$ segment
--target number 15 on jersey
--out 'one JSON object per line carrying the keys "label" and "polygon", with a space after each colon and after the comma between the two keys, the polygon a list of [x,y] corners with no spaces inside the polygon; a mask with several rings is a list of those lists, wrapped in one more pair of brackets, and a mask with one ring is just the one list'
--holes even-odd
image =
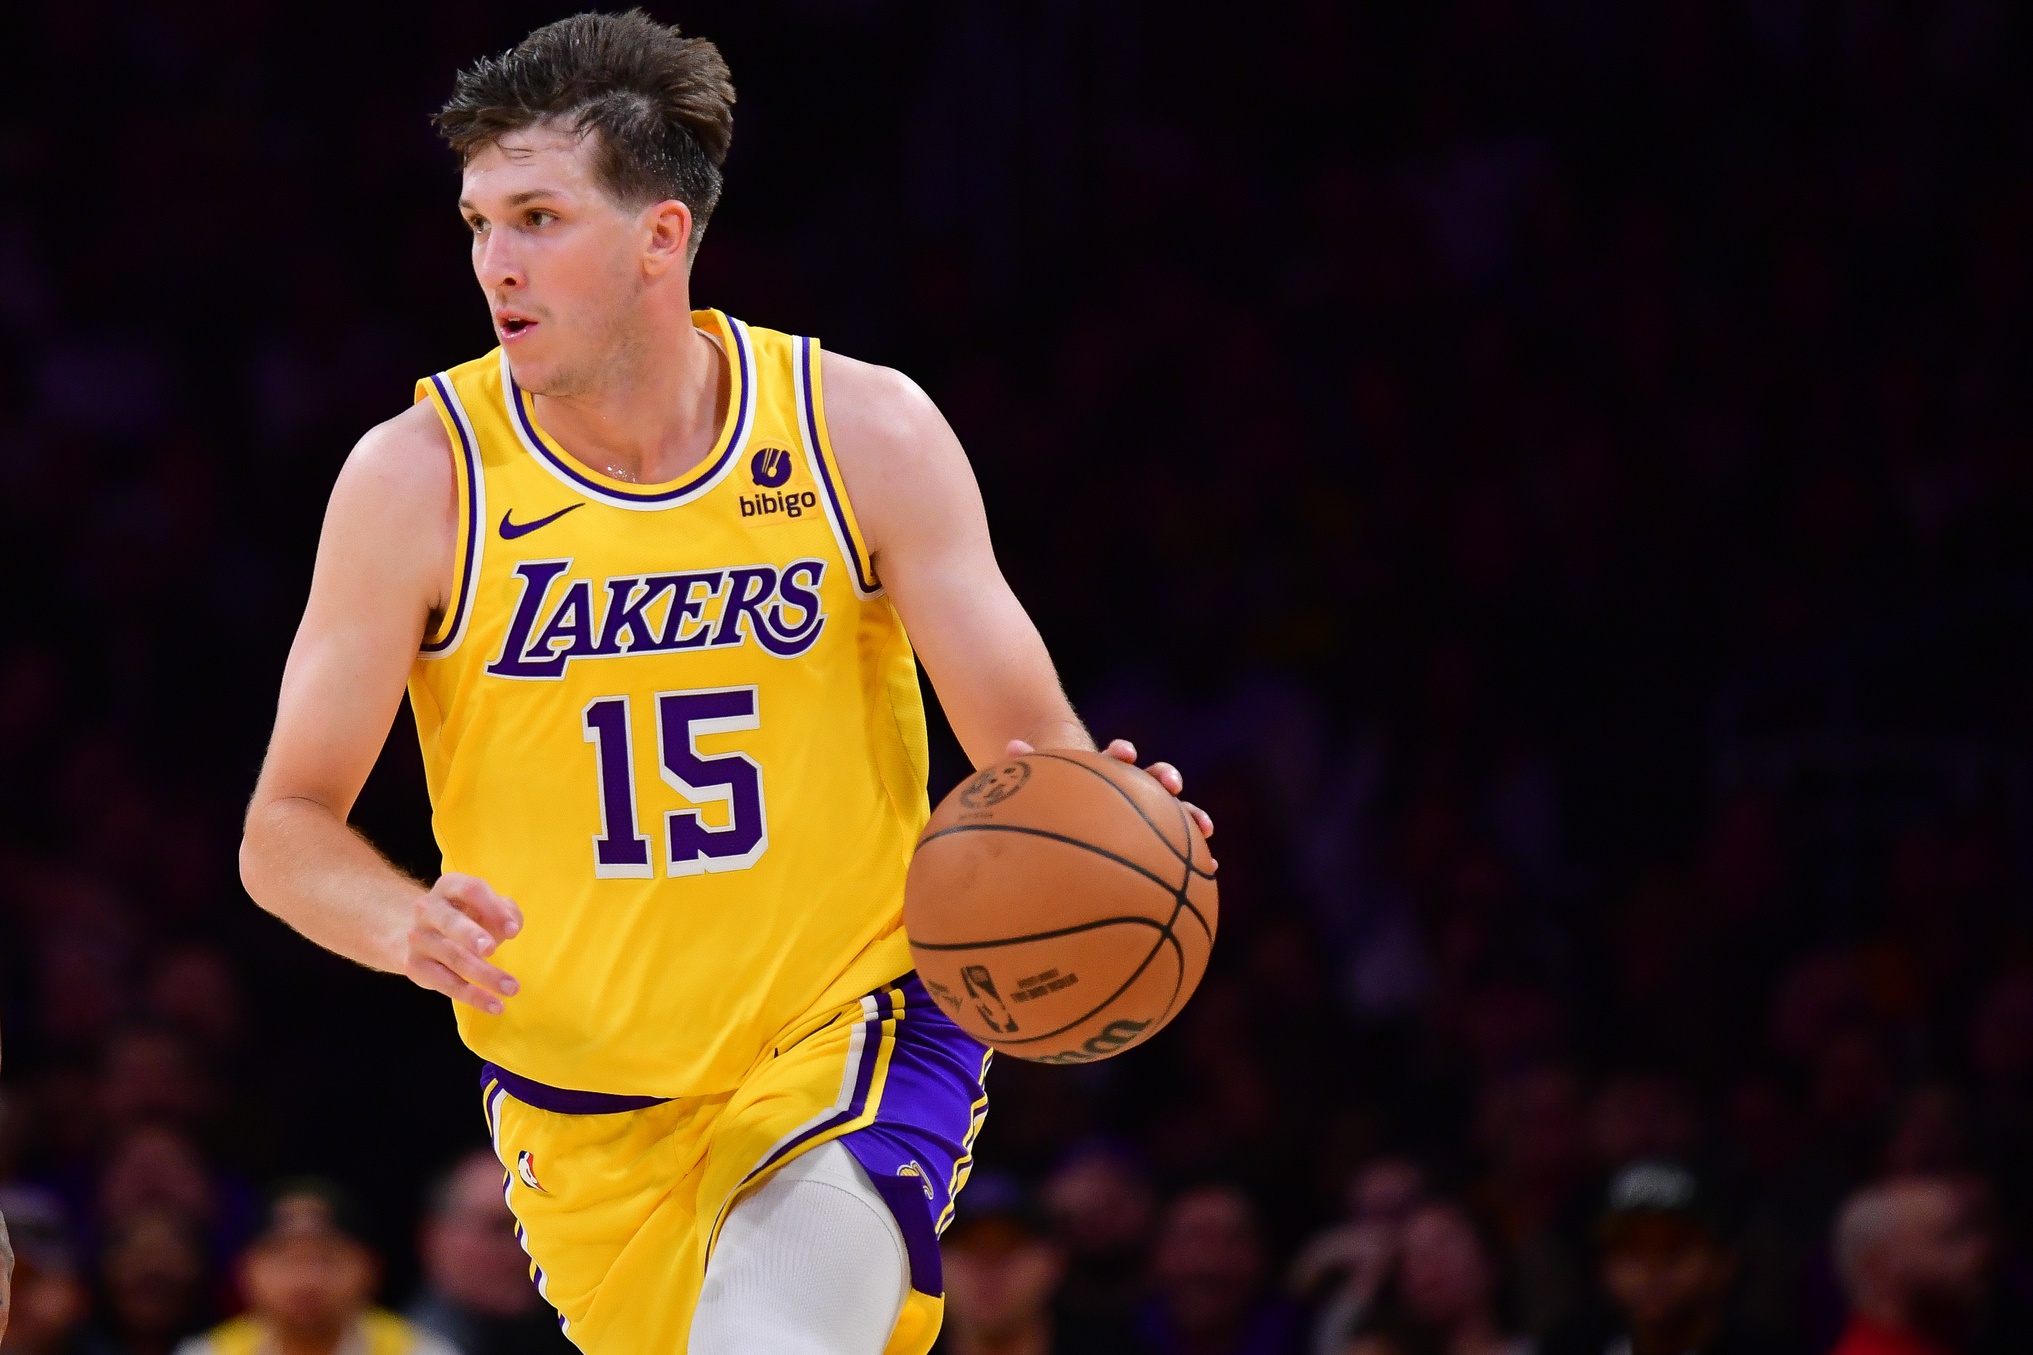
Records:
{"label": "number 15 on jersey", "polygon": [[[699,808],[675,809],[664,814],[665,874],[672,877],[749,869],[768,848],[761,768],[751,757],[738,751],[708,756],[697,751],[699,737],[759,729],[759,689],[749,685],[656,693],[652,701],[661,779],[696,807],[715,802],[728,805],[727,823],[718,827],[707,826]],[[601,830],[593,840],[594,871],[599,878],[651,878],[655,874],[653,842],[640,831],[634,775],[634,723],[629,696],[594,698],[583,710],[584,740],[594,746]]]}

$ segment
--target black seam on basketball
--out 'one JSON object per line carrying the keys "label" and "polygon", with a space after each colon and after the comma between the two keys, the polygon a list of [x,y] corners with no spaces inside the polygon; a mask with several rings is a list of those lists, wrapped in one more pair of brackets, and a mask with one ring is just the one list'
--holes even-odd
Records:
{"label": "black seam on basketball", "polygon": [[1051,1038],[1091,1021],[1132,985],[1167,943],[1171,945],[1177,961],[1175,978],[1172,991],[1161,1011],[1136,1038],[1111,1052],[1119,1054],[1135,1048],[1167,1025],[1178,1001],[1186,966],[1183,949],[1172,930],[1166,927],[1138,967],[1119,989],[1101,1004],[1057,1030],[1021,1041],[1005,1041],[1001,1043],[1029,1043]]}
{"label": "black seam on basketball", "polygon": [[921,847],[936,839],[963,832],[980,831],[1006,832],[1041,837],[1079,847],[1117,862],[1148,879],[1170,895],[1174,905],[1171,916],[1162,924],[1150,917],[1130,916],[1111,917],[1056,930],[997,940],[956,943],[931,943],[912,938],[911,944],[930,951],[948,951],[992,948],[1077,934],[1099,927],[1124,923],[1140,923],[1157,927],[1168,936],[1175,930],[1180,911],[1188,912],[1200,926],[1211,947],[1214,940],[1214,930],[1201,910],[1192,902],[1184,887],[1174,887],[1137,864],[1089,843],[1045,830],[1013,825],[961,825],[938,832],[925,839]]}
{"label": "black seam on basketball", "polygon": [[1203,930],[1210,948],[1215,941],[1215,931],[1199,908],[1186,896],[1185,891],[1176,891],[1175,896],[1179,904],[1186,912],[1190,913]]}
{"label": "black seam on basketball", "polygon": [[[1034,1043],[1054,1038],[1088,1022],[1112,1004],[1138,980],[1168,939],[1177,945],[1173,930],[1183,900],[1175,893],[1172,917],[1160,925],[1155,919],[1119,919],[1110,921],[1140,921],[1156,927],[1160,934],[1145,957],[1119,987],[1088,1010],[1055,1029],[1019,1040],[998,1039],[997,1044],[1002,1046]],[[1103,924],[1095,923],[1074,930],[1084,930]],[[1183,979],[1184,962],[1182,949],[1180,971]],[[1152,1025],[1163,1024],[1161,1020]]]}
{"label": "black seam on basketball", "polygon": [[[920,849],[941,838],[968,832],[1000,832],[1039,837],[1077,847],[1108,859],[1142,876],[1173,897],[1175,904],[1173,918],[1175,922],[1180,907],[1191,913],[1206,935],[1210,946],[1214,939],[1214,930],[1203,913],[1187,896],[1183,886],[1175,887],[1154,872],[1109,850],[1083,840],[1047,830],[1018,825],[996,824],[963,824],[944,829],[925,837],[919,844]],[[1211,880],[1211,875],[1195,871],[1188,862],[1189,871]]]}
{"label": "black seam on basketball", "polygon": [[1075,935],[1101,927],[1129,924],[1149,926],[1162,932],[1170,925],[1148,916],[1131,915],[1099,919],[1074,926],[1049,931],[992,940],[955,943],[930,943],[911,937],[909,943],[916,948],[937,952],[996,948]]}
{"label": "black seam on basketball", "polygon": [[[1201,916],[1197,907],[1192,906],[1186,892],[1190,885],[1195,872],[1190,856],[1190,845],[1192,838],[1189,831],[1188,837],[1189,847],[1189,855],[1184,863],[1187,873],[1175,890],[1175,894],[1181,904],[1189,908],[1208,936],[1210,947],[1212,943],[1212,933],[1208,926],[1205,918]],[[1184,807],[1181,803],[1177,808],[1182,820],[1182,826],[1186,825],[1186,816]]]}
{"label": "black seam on basketball", "polygon": [[1188,874],[1178,887],[1171,889],[1175,899],[1174,923],[1176,922],[1178,909],[1182,908],[1191,914],[1201,927],[1211,949],[1214,939],[1214,930],[1203,913],[1191,900],[1188,891],[1194,873],[1188,861]]}
{"label": "black seam on basketball", "polygon": [[1177,1004],[1180,990],[1183,985],[1186,964],[1183,949],[1174,933],[1169,932],[1161,938],[1160,945],[1168,941],[1174,950],[1177,966],[1177,970],[1172,992],[1161,1014],[1153,1024],[1153,1033],[1167,1024]]}
{"label": "black seam on basketball", "polygon": [[1180,817],[1184,834],[1189,845],[1187,856],[1184,860],[1188,873],[1180,888],[1184,889],[1195,874],[1210,880],[1215,877],[1212,871],[1202,872],[1193,863],[1191,845],[1194,841],[1195,829],[1186,811],[1185,804],[1174,797],[1174,805]]}
{"label": "black seam on basketball", "polygon": [[1183,857],[1132,795],[1106,774],[1078,760],[1056,753],[1046,752],[1029,755],[1058,761],[1077,768],[1101,780],[1128,803],[1172,855],[1183,860],[1191,867],[1191,851],[1192,837],[1189,831],[1186,837],[1187,847]]}
{"label": "black seam on basketball", "polygon": [[1170,932],[1170,926],[1163,926],[1159,938],[1136,968],[1114,991],[1086,1012],[1056,1029],[1019,1040],[999,1039],[996,1043],[1000,1046],[1005,1046],[1034,1043],[1054,1038],[1089,1021],[1120,998],[1141,976],[1158,953]]}
{"label": "black seam on basketball", "polygon": [[[1185,947],[1179,944],[1177,929],[1180,911],[1191,912],[1204,931],[1208,922],[1182,893],[1175,889],[1171,898],[1171,916],[1161,924],[1154,918],[1110,918],[1110,922],[1151,922],[1160,932],[1143,959],[1116,990],[1102,998],[1098,1003],[1057,1029],[1018,1040],[996,1040],[996,1044],[1032,1044],[1060,1036],[1075,1026],[1083,1026],[1104,1012],[1143,975],[1168,941],[1179,964],[1179,971],[1171,983],[1171,997],[1165,998],[1165,1009],[1151,1024],[1151,1034],[1156,1034],[1171,1018],[1171,1013],[1179,1001],[1179,989],[1185,985]],[[1142,1044],[1150,1036],[1140,1036],[1115,1052],[1121,1052]],[[1207,941],[1212,945],[1214,938],[1211,931]],[[1085,926],[1070,930],[1089,930]],[[1095,922],[1089,926],[1100,926],[1100,922]]]}
{"label": "black seam on basketball", "polygon": [[[1188,871],[1188,882],[1195,876],[1211,881],[1215,879],[1215,873],[1212,869],[1203,871],[1194,864],[1192,846],[1197,839],[1204,845],[1204,839],[1199,839],[1197,829],[1192,823],[1183,801],[1173,796],[1173,804],[1182,822],[1182,832],[1188,843],[1188,851],[1184,861]],[[1183,881],[1181,888],[1185,887]]]}
{"label": "black seam on basketball", "polygon": [[1172,991],[1158,1016],[1150,1022],[1147,1031],[1139,1033],[1136,1039],[1113,1052],[1121,1053],[1140,1044],[1167,1024],[1177,1004],[1186,966],[1183,948],[1176,935],[1175,925],[1183,898],[1175,895],[1175,906],[1172,918],[1161,930],[1150,951],[1122,987],[1103,1002],[1067,1025],[1037,1039],[1046,1039],[1091,1021],[1111,1004],[1136,981],[1168,942],[1175,953],[1176,971]]}
{"label": "black seam on basketball", "polygon": [[[1175,984],[1173,996],[1167,1005],[1165,1018],[1161,1018],[1160,1024],[1167,1020],[1178,995],[1178,988],[1183,982],[1186,964],[1183,947],[1178,941],[1176,928],[1180,910],[1191,911],[1206,931],[1206,923],[1182,890],[1175,894],[1175,910],[1162,938],[1173,944],[1178,962],[1178,980]],[[1209,945],[1211,954],[1212,936],[1209,932]]]}
{"label": "black seam on basketball", "polygon": [[1143,876],[1168,894],[1176,895],[1178,891],[1166,880],[1149,869],[1127,858],[1084,840],[1048,830],[1019,825],[997,824],[961,824],[927,835],[919,844],[920,851],[932,842],[952,835],[971,832],[998,832],[1033,836],[1056,841],[1083,849],[1115,862]]}
{"label": "black seam on basketball", "polygon": [[1099,928],[1120,925],[1143,925],[1157,929],[1162,939],[1175,933],[1177,920],[1181,911],[1192,912],[1205,931],[1205,923],[1191,903],[1176,892],[1173,897],[1174,907],[1171,916],[1163,922],[1149,916],[1131,915],[1104,918],[1064,928],[1012,937],[952,943],[934,943],[911,937],[908,942],[914,948],[937,952],[992,949],[1081,934]]}

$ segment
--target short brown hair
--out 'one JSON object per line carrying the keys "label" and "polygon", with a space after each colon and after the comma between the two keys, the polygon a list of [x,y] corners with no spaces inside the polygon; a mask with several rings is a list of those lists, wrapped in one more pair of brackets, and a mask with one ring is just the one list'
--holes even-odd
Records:
{"label": "short brown hair", "polygon": [[509,134],[541,123],[558,122],[578,135],[598,135],[597,173],[605,189],[630,207],[674,198],[692,211],[694,250],[722,190],[722,166],[730,146],[735,93],[727,63],[710,40],[683,37],[676,25],[664,26],[637,9],[618,15],[583,13],[536,29],[519,44],[498,56],[482,59],[458,75],[452,96],[433,121],[463,161]]}

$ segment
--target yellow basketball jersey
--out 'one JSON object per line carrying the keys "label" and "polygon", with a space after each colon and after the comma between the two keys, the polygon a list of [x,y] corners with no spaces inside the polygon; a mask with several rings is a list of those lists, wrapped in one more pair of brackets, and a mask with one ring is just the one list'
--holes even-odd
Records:
{"label": "yellow basketball jersey", "polygon": [[426,640],[409,683],[444,869],[478,875],[522,907],[526,926],[497,955],[522,986],[500,1017],[456,1006],[464,1040],[486,1060],[551,1086],[624,1095],[689,1096],[729,1091],[790,1032],[910,969],[901,923],[902,881],[927,809],[924,717],[913,655],[897,613],[879,588],[827,439],[817,341],[756,329],[709,310],[694,323],[719,340],[732,371],[729,410],[714,450],[678,482],[632,485],[592,471],[545,434],[501,351],[417,383],[445,422],[458,472],[457,576],[446,613]]}

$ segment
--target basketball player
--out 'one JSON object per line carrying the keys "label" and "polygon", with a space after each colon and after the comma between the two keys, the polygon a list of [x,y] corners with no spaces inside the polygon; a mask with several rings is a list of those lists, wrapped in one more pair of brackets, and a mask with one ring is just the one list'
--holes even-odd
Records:
{"label": "basketball player", "polygon": [[[486,1112],[532,1271],[573,1339],[594,1355],[925,1352],[937,1331],[941,1290],[937,1244],[985,1113],[985,1050],[942,1016],[913,975],[899,914],[905,870],[926,814],[926,738],[914,655],[924,663],[967,755],[979,765],[1037,746],[1092,748],[1034,627],[997,570],[976,485],[955,436],[923,393],[902,376],[690,304],[688,271],[719,193],[735,95],[715,47],[637,14],[568,18],[463,73],[437,123],[464,164],[460,205],[500,348],[417,383],[417,404],[363,437],[334,486],[305,615],[284,673],[275,732],[246,823],[242,876],[255,899],[324,947],[456,998],[461,1035],[482,1060]],[[429,888],[397,871],[346,824],[406,685],[419,732],[445,873]],[[1151,771],[1176,795],[1180,777],[1161,763]]]}

